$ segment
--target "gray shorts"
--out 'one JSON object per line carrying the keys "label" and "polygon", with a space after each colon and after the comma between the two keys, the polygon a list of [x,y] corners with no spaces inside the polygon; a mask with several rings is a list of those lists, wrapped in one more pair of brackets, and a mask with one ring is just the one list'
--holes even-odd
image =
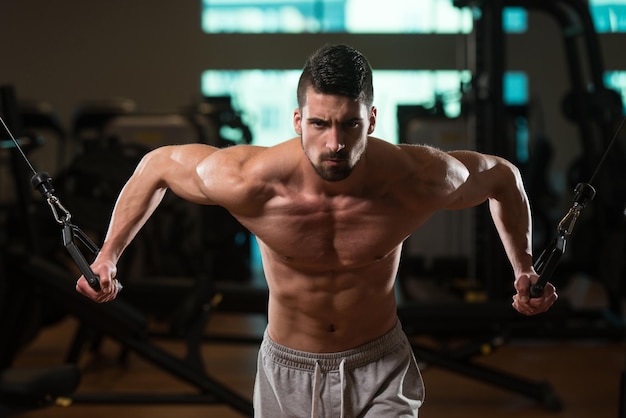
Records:
{"label": "gray shorts", "polygon": [[259,352],[257,373],[254,391],[254,402],[255,417],[261,418],[294,417],[342,417],[346,418],[363,417],[416,417],[424,397],[424,385],[410,344],[399,322],[394,328],[382,337],[351,350],[335,353],[310,353],[298,351],[277,344],[270,339],[266,330]]}

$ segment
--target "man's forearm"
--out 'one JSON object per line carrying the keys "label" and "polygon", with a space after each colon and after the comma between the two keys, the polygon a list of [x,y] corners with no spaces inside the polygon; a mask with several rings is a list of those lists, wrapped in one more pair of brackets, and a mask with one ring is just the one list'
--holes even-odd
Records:
{"label": "man's forearm", "polygon": [[504,187],[500,193],[489,201],[490,211],[509,260],[516,275],[522,272],[529,272],[532,266],[532,223],[529,203],[518,170],[512,169],[510,183],[507,187]]}
{"label": "man's forearm", "polygon": [[98,257],[100,259],[105,259],[116,264],[123,251],[130,243],[158,206],[162,199],[167,189],[159,185],[150,169],[146,167],[150,163],[142,162],[123,188],[118,198],[113,211],[105,239]]}

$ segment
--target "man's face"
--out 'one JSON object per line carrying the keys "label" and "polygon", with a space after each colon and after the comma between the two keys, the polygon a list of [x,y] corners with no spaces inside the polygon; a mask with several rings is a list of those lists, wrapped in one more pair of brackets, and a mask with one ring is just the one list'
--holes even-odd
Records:
{"label": "man's face", "polygon": [[373,107],[369,109],[358,101],[342,96],[319,94],[310,87],[307,91],[307,103],[302,109],[296,109],[294,113],[294,126],[297,133],[301,136],[302,146],[305,154],[320,177],[327,181],[339,181],[348,177],[366,149],[367,143],[367,136],[374,131],[377,110]]}

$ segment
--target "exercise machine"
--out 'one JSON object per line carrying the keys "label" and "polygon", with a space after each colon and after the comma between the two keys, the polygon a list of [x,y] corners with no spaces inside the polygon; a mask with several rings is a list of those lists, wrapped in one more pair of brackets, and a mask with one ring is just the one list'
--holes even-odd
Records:
{"label": "exercise machine", "polygon": [[[151,339],[147,327],[147,320],[142,313],[121,299],[105,304],[98,304],[78,294],[75,290],[75,278],[66,267],[25,245],[6,249],[6,269],[21,278],[28,278],[28,288],[43,288],[48,301],[64,312],[73,316],[80,322],[80,328],[68,356],[69,360],[76,360],[87,334],[91,332],[114,339],[126,350],[132,351],[166,373],[178,378],[196,388],[197,393],[169,394],[80,394],[70,393],[77,385],[77,368],[67,364],[55,369],[38,371],[7,368],[3,373],[0,387],[2,393],[17,401],[15,394],[19,387],[24,392],[32,391],[32,395],[39,393],[35,389],[43,387],[41,382],[48,383],[44,389],[61,391],[66,402],[181,403],[226,404],[246,416],[252,416],[252,406],[250,400],[227,387],[208,375],[199,352],[202,332],[212,311],[209,304],[195,310],[195,315],[188,324],[185,339],[187,352],[183,358],[175,356],[162,348]],[[15,147],[15,157],[25,160],[33,174],[31,182],[34,188],[42,194],[50,207],[54,220],[59,224],[61,231],[61,241],[76,265],[95,289],[99,286],[98,277],[89,269],[89,263],[83,254],[85,247],[89,252],[96,253],[98,248],[79,227],[74,224],[70,213],[57,197],[49,175],[35,171],[19,143],[3,119],[3,124]],[[39,406],[29,394],[18,398],[25,402],[19,405],[6,406],[6,413]],[[15,108],[14,92],[9,88],[4,90],[4,114],[7,108]],[[32,227],[29,241],[37,242],[37,231]],[[24,175],[15,176],[18,188]],[[211,293],[207,291],[205,297],[211,299]],[[52,394],[46,394],[46,398],[52,398]]]}

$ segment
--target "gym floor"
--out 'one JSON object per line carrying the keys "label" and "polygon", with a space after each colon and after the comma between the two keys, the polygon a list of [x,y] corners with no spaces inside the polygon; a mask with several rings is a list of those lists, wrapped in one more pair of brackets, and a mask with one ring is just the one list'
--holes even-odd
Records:
{"label": "gym floor", "polygon": [[[618,418],[618,411],[621,373],[625,365],[626,346],[623,342],[599,341],[543,341],[517,341],[501,346],[491,353],[476,359],[478,363],[535,381],[546,381],[551,385],[563,404],[562,411],[555,412],[520,393],[507,390],[433,366],[421,363],[426,389],[426,401],[420,412],[420,418],[488,418],[493,417],[532,418]],[[77,394],[149,393],[154,394],[195,393],[194,389],[131,353],[124,365],[119,365],[120,346],[114,341],[105,339],[97,353],[84,353],[81,358],[82,379]],[[132,418],[161,418],[170,417],[183,418],[208,417],[233,418],[243,416],[231,408],[223,405],[180,404],[168,405],[153,403],[137,404],[109,403],[75,403],[68,407],[52,407],[29,411],[19,416],[23,418],[97,418],[101,417]],[[210,376],[247,398],[251,398],[254,379],[257,346],[253,344],[205,343],[202,348],[206,369]],[[62,363],[77,327],[77,320],[68,317],[45,329],[23,351],[15,362],[15,367],[48,366]],[[236,330],[260,336],[265,326],[265,318],[248,315],[217,313],[211,319],[208,332],[223,333]],[[176,355],[182,355],[184,348],[180,342],[165,341],[158,343]]]}

